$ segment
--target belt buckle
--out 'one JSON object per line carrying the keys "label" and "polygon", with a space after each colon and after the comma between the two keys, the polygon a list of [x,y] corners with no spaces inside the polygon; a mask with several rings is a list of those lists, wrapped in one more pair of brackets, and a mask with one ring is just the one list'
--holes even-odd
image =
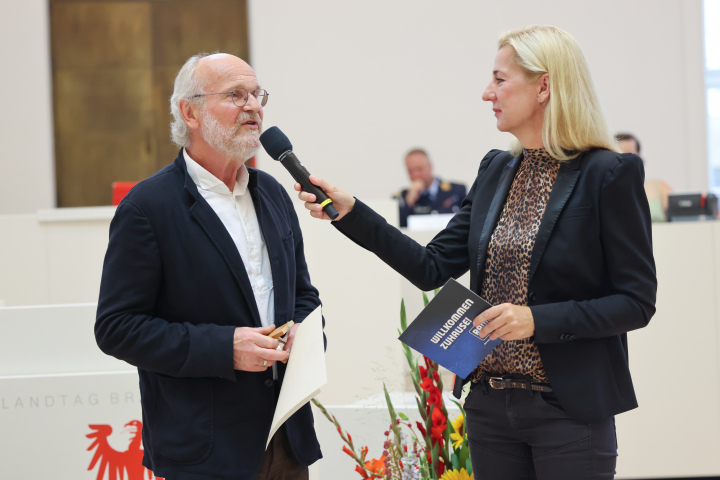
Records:
{"label": "belt buckle", "polygon": [[492,389],[505,389],[504,379],[501,377],[488,377],[488,383]]}

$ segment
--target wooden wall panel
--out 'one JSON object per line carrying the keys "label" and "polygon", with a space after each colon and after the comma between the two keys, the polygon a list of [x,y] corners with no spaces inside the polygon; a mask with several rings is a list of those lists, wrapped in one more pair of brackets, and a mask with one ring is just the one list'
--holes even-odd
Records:
{"label": "wooden wall panel", "polygon": [[111,182],[116,181],[136,181],[147,177],[172,161],[178,152],[170,140],[170,120],[169,103],[175,75],[188,57],[199,52],[225,51],[248,59],[247,2],[235,0],[149,0],[127,1],[93,0],[50,0],[54,101],[57,194],[59,207],[111,204]]}
{"label": "wooden wall panel", "polygon": [[248,45],[247,9],[245,1],[231,0],[174,0],[153,2],[153,57],[156,65],[182,65],[189,56],[202,51],[210,52],[221,51],[234,54],[246,60],[249,52]]}
{"label": "wooden wall panel", "polygon": [[158,147],[157,152],[158,169],[170,162],[177,154],[178,149],[170,140],[169,125],[172,119],[169,107],[169,100],[172,93],[174,79],[178,71],[189,57],[201,52],[213,53],[217,51],[231,53],[249,61],[248,31],[246,2],[235,0],[206,0],[200,2],[196,0],[158,0],[153,3],[152,13],[154,94],[155,120],[160,127],[156,131],[155,143]]}
{"label": "wooden wall panel", "polygon": [[51,22],[53,66],[58,69],[82,67],[86,68],[140,66],[150,66],[152,52],[150,42],[151,38],[150,5],[145,1],[100,2],[91,0],[78,0],[76,1],[51,1]]}

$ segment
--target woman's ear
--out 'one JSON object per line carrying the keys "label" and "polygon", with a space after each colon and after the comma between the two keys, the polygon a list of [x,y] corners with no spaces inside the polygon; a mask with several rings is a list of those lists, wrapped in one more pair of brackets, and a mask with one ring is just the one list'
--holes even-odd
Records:
{"label": "woman's ear", "polygon": [[550,96],[550,91],[549,74],[545,73],[536,81],[536,85],[538,89],[538,99],[539,103],[544,104],[549,100]]}

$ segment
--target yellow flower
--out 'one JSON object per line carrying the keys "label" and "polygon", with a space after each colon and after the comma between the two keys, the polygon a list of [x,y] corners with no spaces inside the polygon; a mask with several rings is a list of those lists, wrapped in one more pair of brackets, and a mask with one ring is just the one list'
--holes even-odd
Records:
{"label": "yellow flower", "polygon": [[474,480],[474,474],[468,475],[467,471],[463,467],[460,471],[454,470],[449,470],[444,473],[440,478],[440,480]]}
{"label": "yellow flower", "polygon": [[464,438],[464,429],[463,431],[464,423],[464,419],[462,414],[459,415],[451,422],[454,432],[450,434],[450,438],[453,442],[453,448],[457,449],[463,444]]}

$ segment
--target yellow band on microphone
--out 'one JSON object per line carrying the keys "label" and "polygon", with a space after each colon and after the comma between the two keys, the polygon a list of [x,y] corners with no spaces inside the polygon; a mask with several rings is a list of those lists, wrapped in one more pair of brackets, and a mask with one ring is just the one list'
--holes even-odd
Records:
{"label": "yellow band on microphone", "polygon": [[322,208],[329,204],[332,203],[332,199],[328,198],[320,204]]}

